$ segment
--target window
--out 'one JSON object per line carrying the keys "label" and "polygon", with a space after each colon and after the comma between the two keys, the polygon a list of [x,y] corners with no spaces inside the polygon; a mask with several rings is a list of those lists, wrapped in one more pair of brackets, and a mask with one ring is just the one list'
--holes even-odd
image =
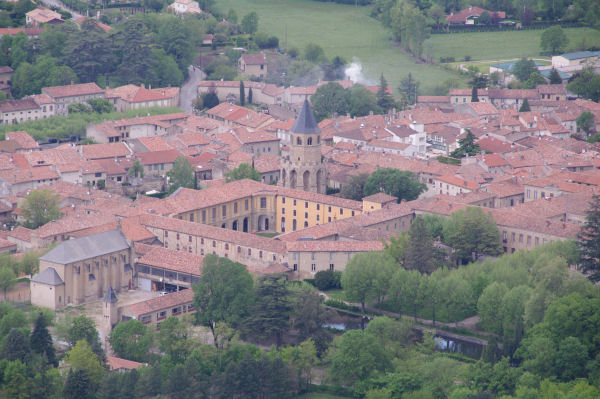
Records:
{"label": "window", "polygon": [[328,217],[328,222],[331,222],[331,217]]}
{"label": "window", "polygon": [[293,205],[296,206],[297,204],[297,202],[295,198],[293,201]]}
{"label": "window", "polygon": [[297,264],[293,264],[293,270],[296,271],[297,271],[298,267],[298,265]]}
{"label": "window", "polygon": [[282,208],[282,214],[285,214],[285,208]]}
{"label": "window", "polygon": [[241,248],[239,245],[237,248],[237,253],[241,253]]}
{"label": "window", "polygon": [[180,233],[178,233],[180,232],[176,233],[176,239],[179,240],[180,238]]}
{"label": "window", "polygon": [[168,231],[165,231],[164,234],[165,237],[168,237]]}
{"label": "window", "polygon": [[316,264],[312,263],[314,264],[311,264],[311,270],[313,273],[316,269]]}
{"label": "window", "polygon": [[192,212],[190,215],[190,222],[193,222],[194,220],[194,215]]}
{"label": "window", "polygon": [[204,242],[204,238],[201,238],[201,243],[203,246]]}
{"label": "window", "polygon": [[188,236],[188,242],[191,243],[192,243],[192,236],[190,236],[192,235]]}
{"label": "window", "polygon": [[281,197],[281,203],[284,204],[285,204],[285,197]]}
{"label": "window", "polygon": [[331,206],[328,206],[328,212],[331,212],[332,210]]}
{"label": "window", "polygon": [[296,231],[297,227],[297,223],[296,219],[293,219],[292,226],[292,230],[295,231]]}
{"label": "window", "polygon": [[296,210],[293,210],[293,216],[296,216]]}
{"label": "window", "polygon": [[511,239],[513,243],[516,239],[516,233],[513,232],[511,235]]}
{"label": "window", "polygon": [[267,204],[266,197],[261,197],[260,200],[260,208],[262,209],[266,208]]}
{"label": "window", "polygon": [[263,252],[261,251],[259,251],[259,258],[263,259],[262,258]]}
{"label": "window", "polygon": [[213,220],[216,219],[216,208],[214,208],[216,207],[212,208],[212,216]]}
{"label": "window", "polygon": [[523,234],[520,234],[519,237],[519,243],[523,243]]}
{"label": "window", "polygon": [[299,253],[295,252],[293,254],[293,260],[298,260],[298,254]]}
{"label": "window", "polygon": [[226,207],[224,204],[222,207],[222,216],[225,217],[226,217]]}
{"label": "window", "polygon": [[304,223],[304,228],[308,228],[308,223],[306,220]]}
{"label": "window", "polygon": [[320,204],[317,204],[316,207],[317,210],[320,210]]}
{"label": "window", "polygon": [[251,254],[251,250],[252,249],[248,248],[247,253],[248,256],[252,255]]}
{"label": "window", "polygon": [[305,219],[308,219],[308,214],[306,211],[304,215]]}
{"label": "window", "polygon": [[248,199],[245,199],[245,209],[247,212],[248,208]]}
{"label": "window", "polygon": [[212,246],[213,248],[216,247],[216,241],[213,240],[212,242]]}
{"label": "window", "polygon": [[320,221],[320,216],[318,213],[316,216],[316,220],[317,222]]}
{"label": "window", "polygon": [[341,207],[340,209],[340,215],[343,215],[343,211],[344,211]]}
{"label": "window", "polygon": [[227,243],[225,243],[225,250],[229,250],[229,244]]}
{"label": "window", "polygon": [[308,208],[308,203],[309,202],[305,201],[305,208]]}
{"label": "window", "polygon": [[234,204],[234,211],[233,209],[234,214],[237,214],[238,210],[238,204],[236,201]]}
{"label": "window", "polygon": [[206,210],[202,210],[202,222],[206,222]]}
{"label": "window", "polygon": [[285,217],[282,217],[281,220],[281,231],[284,232],[285,232]]}
{"label": "window", "polygon": [[539,237],[535,237],[535,245],[538,246],[539,244]]}
{"label": "window", "polygon": [[315,254],[313,251],[311,254],[311,260],[315,260]]}
{"label": "window", "polygon": [[329,270],[334,271],[334,264],[330,264],[329,266]]}

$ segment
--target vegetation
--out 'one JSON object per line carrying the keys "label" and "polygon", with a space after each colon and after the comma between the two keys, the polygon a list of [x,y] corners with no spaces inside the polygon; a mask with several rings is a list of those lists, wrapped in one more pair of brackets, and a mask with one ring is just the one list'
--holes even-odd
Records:
{"label": "vegetation", "polygon": [[245,163],[241,163],[238,167],[230,171],[226,172],[225,177],[227,182],[230,182],[245,179],[249,179],[257,181],[261,181],[261,174],[253,167],[255,166]]}
{"label": "vegetation", "polygon": [[49,189],[39,189],[31,192],[25,199],[21,207],[21,211],[25,221],[24,226],[31,229],[34,229],[47,223],[52,220],[60,219],[61,216],[59,206],[60,197],[55,192]]}
{"label": "vegetation", "polygon": [[542,49],[548,51],[553,55],[562,53],[565,49],[568,44],[569,40],[563,29],[557,25],[547,29],[542,33],[541,40],[541,45]]}
{"label": "vegetation", "polygon": [[173,168],[167,172],[167,176],[169,180],[169,192],[171,193],[180,188],[195,188],[196,182],[195,173],[193,168],[188,159],[182,156],[178,156],[175,160]]}
{"label": "vegetation", "polygon": [[467,135],[461,139],[459,139],[459,147],[450,154],[454,158],[462,158],[468,156],[473,156],[479,154],[481,150],[479,146],[475,141],[475,137],[471,131],[467,129]]}
{"label": "vegetation", "polygon": [[364,188],[364,195],[367,196],[381,192],[396,197],[398,202],[404,199],[409,201],[417,198],[422,192],[426,190],[426,185],[418,181],[415,175],[411,172],[390,168],[384,168],[376,171],[371,174],[365,183]]}
{"label": "vegetation", "polygon": [[567,89],[581,97],[589,99],[596,102],[600,100],[600,74],[596,74],[592,67],[584,67],[582,70],[575,74],[567,85]]}
{"label": "vegetation", "polygon": [[372,112],[376,114],[381,113],[382,109],[378,106],[376,96],[361,85],[354,85],[352,88],[344,89],[339,83],[331,82],[318,88],[316,92],[311,99],[313,110],[318,121],[338,115],[344,115],[348,113],[352,116],[365,116]]}

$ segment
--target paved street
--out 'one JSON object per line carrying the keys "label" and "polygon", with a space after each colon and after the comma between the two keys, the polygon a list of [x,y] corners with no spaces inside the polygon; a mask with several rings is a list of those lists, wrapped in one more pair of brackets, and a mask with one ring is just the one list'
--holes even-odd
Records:
{"label": "paved street", "polygon": [[189,76],[186,82],[182,85],[180,93],[180,107],[187,113],[193,113],[192,104],[193,100],[197,97],[197,83],[203,79],[204,74],[199,68],[195,68],[192,66],[188,66]]}
{"label": "paved street", "polygon": [[82,15],[70,9],[66,6],[59,0],[42,0],[42,3],[49,7],[56,7],[69,12],[73,15],[73,19],[76,19],[82,16]]}

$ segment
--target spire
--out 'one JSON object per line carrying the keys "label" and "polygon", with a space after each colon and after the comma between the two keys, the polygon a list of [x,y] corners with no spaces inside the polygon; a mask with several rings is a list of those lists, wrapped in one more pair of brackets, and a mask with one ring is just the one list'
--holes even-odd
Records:
{"label": "spire", "polygon": [[115,303],[119,300],[118,299],[112,287],[113,286],[109,286],[103,298],[103,301],[107,303]]}
{"label": "spire", "polygon": [[315,134],[321,131],[317,124],[316,119],[308,101],[305,99],[301,110],[291,130],[292,132],[297,133]]}

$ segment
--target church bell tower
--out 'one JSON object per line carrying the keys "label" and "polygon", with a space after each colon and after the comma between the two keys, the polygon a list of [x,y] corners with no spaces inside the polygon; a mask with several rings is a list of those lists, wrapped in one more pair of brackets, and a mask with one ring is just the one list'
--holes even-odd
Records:
{"label": "church bell tower", "polygon": [[291,130],[290,139],[289,152],[282,152],[281,163],[281,173],[279,185],[283,187],[325,194],[326,188],[327,173],[321,152],[321,132],[309,103],[306,99],[301,110]]}

